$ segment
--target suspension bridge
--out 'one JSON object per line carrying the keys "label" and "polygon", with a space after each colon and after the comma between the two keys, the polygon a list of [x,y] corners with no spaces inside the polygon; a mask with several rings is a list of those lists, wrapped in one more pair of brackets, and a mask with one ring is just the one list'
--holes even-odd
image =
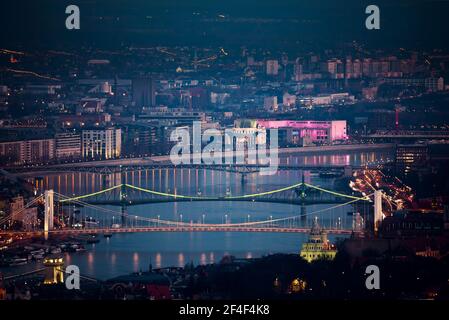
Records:
{"label": "suspension bridge", "polygon": [[[362,197],[340,193],[303,182],[273,190],[241,195],[227,194],[223,196],[189,195],[158,191],[144,188],[124,183],[91,193],[72,197],[49,190],[34,199],[20,210],[24,210],[38,203],[44,204],[44,216],[43,227],[32,228],[26,231],[1,230],[0,234],[21,234],[31,236],[39,236],[53,234],[73,234],[155,232],[269,232],[292,233],[306,233],[310,231],[307,216],[328,215],[328,224],[323,226],[328,233],[335,234],[343,234],[364,233],[366,217],[357,215],[353,219],[352,228],[345,228],[339,220],[332,218],[332,214],[335,209],[348,205],[359,203],[369,203],[374,202],[374,225],[382,218],[382,195],[380,191]],[[145,203],[167,201],[270,201],[279,202],[283,199],[288,199],[288,203],[300,204],[303,209],[298,215],[273,219],[273,218],[257,221],[250,221],[250,213],[246,221],[232,222],[227,217],[220,223],[205,223],[204,216],[202,221],[182,221],[182,217],[176,221],[161,219],[159,214],[157,218],[128,214],[126,207],[139,202],[135,199],[128,198],[135,192],[147,195],[150,200]],[[328,199],[326,203],[333,204],[332,206],[310,212],[305,211],[306,198],[316,197],[316,194],[325,194]],[[84,207],[95,211],[100,218],[91,220],[66,208]],[[107,202],[103,197],[109,194],[118,194],[119,200],[114,200],[121,204],[121,210],[117,211],[101,205],[106,204],[112,204],[116,202]],[[12,220],[10,215],[0,219],[0,226]],[[284,193],[288,193],[289,197],[285,196],[277,199],[271,197]],[[295,201],[289,198],[292,194],[296,197]]]}
{"label": "suspension bridge", "polygon": [[354,200],[363,198],[352,195],[349,195],[326,189],[306,183],[304,181],[289,186],[267,191],[261,191],[259,190],[255,193],[240,195],[232,195],[231,191],[228,189],[224,195],[218,196],[213,196],[203,195],[201,190],[197,190],[196,194],[192,195],[178,194],[176,187],[172,193],[169,189],[165,192],[145,188],[126,183],[123,178],[121,183],[117,185],[87,194],[75,196],[60,200],[61,203],[66,203],[81,200],[90,204],[101,205],[108,205],[129,206],[149,203],[197,201],[240,201],[263,202],[281,203],[301,205],[345,203],[349,199]]}

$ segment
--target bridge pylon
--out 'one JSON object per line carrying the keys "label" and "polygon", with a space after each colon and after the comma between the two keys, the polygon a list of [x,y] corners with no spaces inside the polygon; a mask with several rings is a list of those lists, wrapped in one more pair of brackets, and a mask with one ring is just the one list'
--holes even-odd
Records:
{"label": "bridge pylon", "polygon": [[125,174],[122,169],[122,166],[120,171],[121,179],[120,196],[121,216],[121,222],[122,226],[125,226],[126,224],[126,212],[127,207],[126,198],[127,198],[126,193],[126,178]]}
{"label": "bridge pylon", "polygon": [[52,190],[46,190],[44,196],[44,230],[45,236],[47,239],[48,235],[48,232],[54,228],[54,191]]}
{"label": "bridge pylon", "polygon": [[306,187],[304,177],[304,175],[302,175],[302,183],[300,187],[296,190],[296,192],[300,200],[300,206],[301,204],[300,213],[300,218],[303,225],[307,224],[306,223],[307,217],[307,211],[305,201],[307,196],[306,191]]}
{"label": "bridge pylon", "polygon": [[375,190],[374,193],[374,224],[373,222],[374,229],[374,233],[377,234],[379,230],[380,225],[383,219],[382,206],[382,191],[380,190]]}

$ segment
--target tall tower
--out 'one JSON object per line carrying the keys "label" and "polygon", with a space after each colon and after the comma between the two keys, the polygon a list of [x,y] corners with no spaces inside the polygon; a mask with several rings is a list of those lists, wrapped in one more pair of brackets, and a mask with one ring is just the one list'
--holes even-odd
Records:
{"label": "tall tower", "polygon": [[380,190],[375,190],[374,195],[374,232],[377,233],[381,222],[382,222],[383,218],[382,207],[382,191]]}
{"label": "tall tower", "polygon": [[54,191],[52,190],[46,190],[45,192],[45,196],[44,223],[44,231],[47,232],[53,229],[54,225],[53,226],[54,216]]}

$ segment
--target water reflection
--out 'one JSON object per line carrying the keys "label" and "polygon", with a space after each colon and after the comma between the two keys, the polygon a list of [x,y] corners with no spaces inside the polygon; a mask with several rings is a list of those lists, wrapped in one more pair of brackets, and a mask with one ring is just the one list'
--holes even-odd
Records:
{"label": "water reflection", "polygon": [[185,265],[184,255],[183,253],[179,253],[178,256],[178,267],[184,267]]}

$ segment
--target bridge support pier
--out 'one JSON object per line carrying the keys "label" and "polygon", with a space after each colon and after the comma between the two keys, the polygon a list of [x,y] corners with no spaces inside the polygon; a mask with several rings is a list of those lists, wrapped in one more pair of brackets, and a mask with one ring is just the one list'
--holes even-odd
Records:
{"label": "bridge support pier", "polygon": [[44,210],[44,229],[45,239],[48,239],[48,232],[54,228],[54,191],[52,190],[46,190],[44,196],[44,201],[45,205]]}
{"label": "bridge support pier", "polygon": [[382,206],[382,191],[380,190],[375,190],[374,195],[374,219],[373,223],[374,229],[374,233],[377,234],[379,229],[379,227],[383,219]]}

